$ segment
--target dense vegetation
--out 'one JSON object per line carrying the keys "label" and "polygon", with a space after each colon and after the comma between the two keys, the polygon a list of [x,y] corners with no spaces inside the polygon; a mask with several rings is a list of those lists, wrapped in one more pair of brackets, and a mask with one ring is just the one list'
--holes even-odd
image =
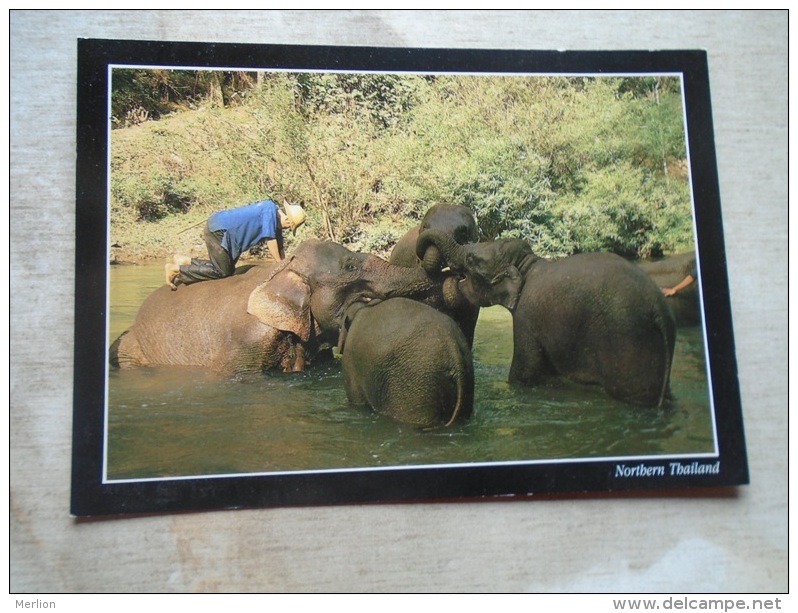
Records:
{"label": "dense vegetation", "polygon": [[522,237],[530,240],[539,254],[549,256],[600,250],[637,258],[691,247],[692,227],[679,79],[668,77],[630,77],[626,78],[297,73],[239,73],[114,69],[112,94],[111,239],[134,257],[158,256],[194,246],[201,251],[200,230],[181,232],[214,211],[266,198],[303,204],[310,218],[297,239],[313,236],[335,240],[356,249],[383,253],[435,203],[461,204],[473,209],[483,238]]}

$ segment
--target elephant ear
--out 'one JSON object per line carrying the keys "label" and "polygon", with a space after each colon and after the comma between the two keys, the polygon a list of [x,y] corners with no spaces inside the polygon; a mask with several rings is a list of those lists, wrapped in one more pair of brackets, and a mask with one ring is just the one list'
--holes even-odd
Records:
{"label": "elephant ear", "polygon": [[491,280],[491,294],[493,304],[499,304],[514,312],[516,308],[524,282],[524,277],[516,266],[509,265],[504,270]]}
{"label": "elephant ear", "polygon": [[521,268],[528,259],[536,259],[534,255],[531,247],[527,241],[520,239],[512,239],[500,242],[500,260],[508,264]]}
{"label": "elephant ear", "polygon": [[318,332],[311,314],[310,301],[311,291],[306,281],[294,271],[281,269],[280,274],[276,274],[269,280],[256,287],[250,294],[247,307],[247,311],[265,324],[283,331],[294,333],[304,342],[308,341],[312,331]]}
{"label": "elephant ear", "polygon": [[340,329],[339,338],[337,349],[339,355],[343,354],[345,344],[349,329],[350,328],[355,317],[361,309],[373,306],[380,303],[382,299],[373,299],[370,303],[356,302],[349,306],[345,313]]}
{"label": "elephant ear", "polygon": [[275,266],[266,279],[269,281],[279,274],[294,262],[295,258],[295,255],[293,255],[288,258],[283,259],[280,263]]}
{"label": "elephant ear", "polygon": [[342,356],[345,347],[347,335],[353,319],[353,315],[351,315],[347,312],[341,325],[339,333],[339,338],[337,346],[337,353]]}

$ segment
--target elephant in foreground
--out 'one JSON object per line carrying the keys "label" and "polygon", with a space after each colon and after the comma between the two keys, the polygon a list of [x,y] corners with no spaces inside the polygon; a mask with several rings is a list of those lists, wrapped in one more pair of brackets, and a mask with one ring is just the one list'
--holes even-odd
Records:
{"label": "elephant in foreground", "polygon": [[[396,244],[390,255],[390,263],[400,266],[411,267],[422,266],[430,276],[439,276],[447,265],[445,259],[436,245],[429,243],[417,256],[417,243],[420,232],[434,230],[443,233],[461,245],[478,242],[478,230],[475,218],[468,208],[456,205],[435,204],[427,211],[419,225],[406,233]],[[448,297],[451,305],[446,312],[458,322],[470,346],[473,344],[474,332],[479,314],[479,306],[464,300],[459,301],[456,293]]]}
{"label": "elephant in foreground", "polygon": [[338,348],[341,357],[346,393],[350,402],[370,406],[377,412],[388,416],[399,422],[426,428],[443,427],[466,421],[472,413],[474,397],[474,373],[471,349],[459,327],[450,317],[423,303],[405,298],[393,298],[368,304],[358,303],[348,309],[340,334]]}
{"label": "elephant in foreground", "polygon": [[344,313],[353,303],[398,296],[411,296],[442,307],[442,282],[430,279],[422,269],[410,269],[394,266],[373,255],[352,252],[337,243],[310,240],[302,243],[293,255],[272,268],[256,266],[230,277],[180,287],[174,292],[165,284],[145,300],[132,327],[120,336],[110,349],[110,364],[121,367],[173,365],[206,367],[222,373],[243,373],[267,370],[300,371],[321,352],[335,346]]}
{"label": "elephant in foreground", "polygon": [[694,251],[674,255],[660,260],[639,263],[640,267],[645,271],[660,288],[674,288],[686,281],[686,285],[673,294],[666,297],[666,302],[673,313],[677,326],[693,326],[701,324],[701,309],[699,293],[696,255]]}
{"label": "elephant in foreground", "polygon": [[669,395],[669,381],[675,341],[675,322],[660,290],[640,268],[613,254],[593,253],[573,255],[557,261],[548,261],[535,256],[526,241],[505,239],[462,247],[444,235],[430,231],[419,236],[419,251],[429,240],[439,247],[452,267],[463,276],[457,287],[470,302],[484,306],[502,304],[513,314],[514,351],[509,378],[511,382],[534,385],[551,376],[562,376],[579,383],[602,385],[610,396],[636,405],[661,406]]}

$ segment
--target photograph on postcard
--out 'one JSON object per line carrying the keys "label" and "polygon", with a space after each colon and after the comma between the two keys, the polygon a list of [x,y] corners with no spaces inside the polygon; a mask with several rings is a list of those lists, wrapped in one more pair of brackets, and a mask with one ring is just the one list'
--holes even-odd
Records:
{"label": "photograph on postcard", "polygon": [[[79,98],[78,214],[93,218],[78,249],[78,268],[98,277],[78,317],[76,342],[93,356],[93,368],[77,362],[73,510],[77,514],[614,490],[740,484],[748,481],[735,369],[704,53],[620,53],[482,52],[373,50],[364,60],[358,49],[81,40],[82,79],[103,90]],[[97,359],[98,337],[79,334],[103,316],[102,364]],[[711,340],[709,330],[722,331],[726,341]]]}

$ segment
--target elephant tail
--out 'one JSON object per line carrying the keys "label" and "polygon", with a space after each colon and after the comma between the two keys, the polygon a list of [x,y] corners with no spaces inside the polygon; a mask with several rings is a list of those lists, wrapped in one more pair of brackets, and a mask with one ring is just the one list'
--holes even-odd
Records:
{"label": "elephant tail", "polygon": [[444,427],[449,427],[461,419],[465,419],[470,416],[473,406],[473,362],[463,364],[452,369],[450,373],[455,382],[457,390],[457,399],[454,409],[450,418]]}
{"label": "elephant tail", "polygon": [[462,377],[458,377],[456,373],[452,373],[457,377],[456,381],[457,393],[457,400],[451,417],[444,427],[448,427],[454,424],[457,420],[462,410],[464,399],[463,387]]}
{"label": "elephant tail", "polygon": [[669,386],[674,351],[676,330],[674,318],[666,304],[664,312],[661,310],[657,319],[658,326],[662,335],[666,354],[665,357],[665,366],[663,376],[662,386],[657,407],[661,408],[669,398],[670,392],[670,384]]}
{"label": "elephant tail", "polygon": [[108,353],[108,359],[109,365],[113,368],[126,368],[142,366],[146,363],[144,359],[135,334],[132,329],[128,329],[119,336],[110,347]]}
{"label": "elephant tail", "polygon": [[121,343],[123,337],[128,334],[129,330],[126,330],[116,339],[109,349],[109,365],[115,368],[119,368],[120,364],[119,347]]}

